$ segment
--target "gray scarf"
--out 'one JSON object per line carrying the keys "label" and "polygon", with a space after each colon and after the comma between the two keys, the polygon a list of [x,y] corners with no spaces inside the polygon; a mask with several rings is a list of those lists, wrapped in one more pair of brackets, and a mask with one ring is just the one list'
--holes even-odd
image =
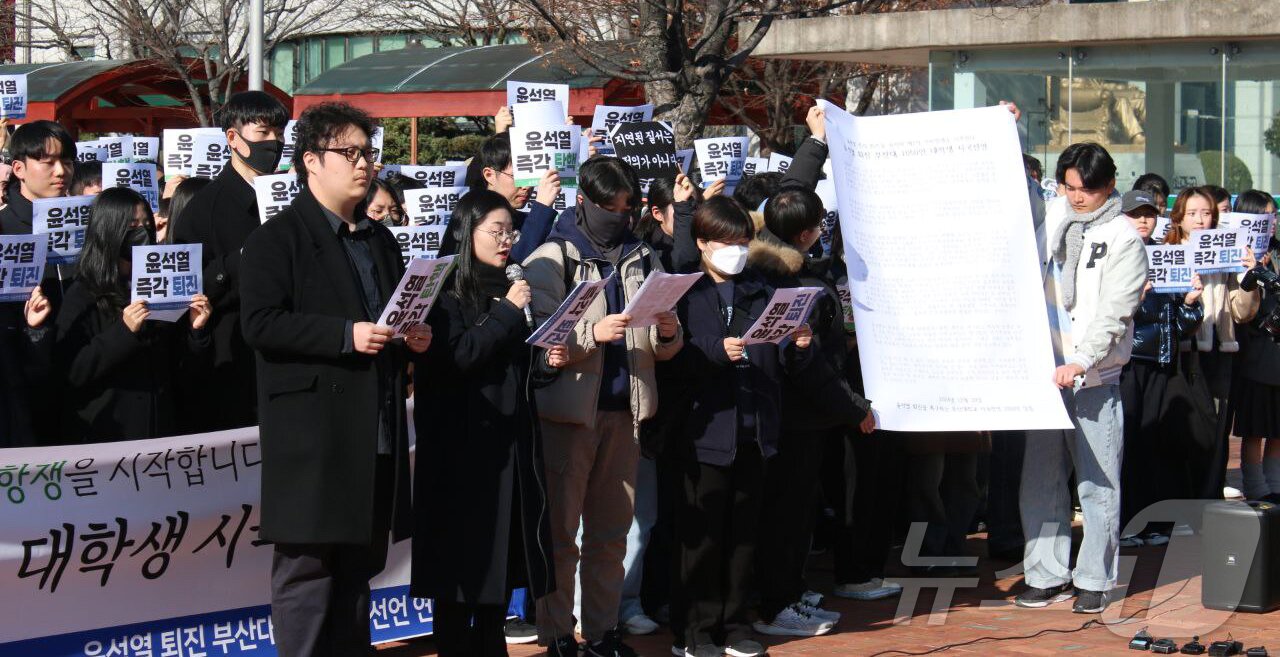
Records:
{"label": "gray scarf", "polygon": [[1120,197],[1113,195],[1099,208],[1091,212],[1082,214],[1072,213],[1059,225],[1052,239],[1053,257],[1062,268],[1063,274],[1061,278],[1062,290],[1065,307],[1072,308],[1075,302],[1075,273],[1083,247],[1083,234],[1087,229],[1107,223],[1120,214]]}

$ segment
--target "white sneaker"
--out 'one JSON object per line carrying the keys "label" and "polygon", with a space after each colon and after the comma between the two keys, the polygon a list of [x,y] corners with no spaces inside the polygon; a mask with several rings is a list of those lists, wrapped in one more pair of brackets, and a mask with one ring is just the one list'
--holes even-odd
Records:
{"label": "white sneaker", "polygon": [[901,594],[902,586],[895,583],[887,582],[881,578],[874,578],[868,582],[839,584],[834,588],[833,595],[842,598],[866,601],[878,600],[896,596]]}
{"label": "white sneaker", "polygon": [[759,621],[753,622],[753,629],[762,634],[777,636],[793,636],[804,637],[819,636],[830,632],[834,626],[832,622],[818,619],[808,614],[799,611],[794,606],[783,609],[769,624]]}
{"label": "white sneaker", "polygon": [[841,613],[836,611],[824,609],[801,602],[794,605],[799,611],[820,620],[829,621],[834,624],[838,623],[841,617]]}
{"label": "white sneaker", "polygon": [[1226,486],[1223,490],[1223,499],[1243,499],[1244,496],[1242,491],[1234,487]]}
{"label": "white sneaker", "polygon": [[654,632],[659,628],[658,624],[643,613],[639,613],[624,621],[623,626],[626,632],[632,635],[647,635]]}
{"label": "white sneaker", "polygon": [[1124,536],[1119,539],[1118,543],[1120,547],[1130,548],[1143,546],[1145,542],[1143,538],[1137,535],[1132,535],[1128,536]]}

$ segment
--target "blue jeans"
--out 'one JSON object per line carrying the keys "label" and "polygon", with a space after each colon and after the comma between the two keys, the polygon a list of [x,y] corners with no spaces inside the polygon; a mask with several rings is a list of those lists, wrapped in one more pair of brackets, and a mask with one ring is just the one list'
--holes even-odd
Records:
{"label": "blue jeans", "polygon": [[[1116,586],[1119,561],[1120,480],[1123,449],[1123,412],[1118,385],[1104,385],[1073,391],[1064,389],[1063,396],[1075,430],[1028,431],[1022,474],[1020,502],[1023,530],[1026,541],[1023,566],[1027,585],[1038,588],[1050,588],[1073,582],[1076,588],[1094,591],[1108,591]],[[1084,517],[1083,539],[1074,573],[1070,568],[1072,508],[1067,482],[1074,468],[1077,481],[1077,491]]]}
{"label": "blue jeans", "polygon": [[[652,529],[656,522],[658,509],[657,496],[658,487],[655,461],[640,456],[637,469],[635,496],[635,515],[627,538],[626,555],[623,562],[624,576],[621,601],[618,619],[622,622],[644,612],[641,603],[641,590],[644,560]],[[581,582],[580,573],[575,573],[575,618],[581,618]],[[580,547],[582,538],[582,530],[580,525],[576,541]]]}

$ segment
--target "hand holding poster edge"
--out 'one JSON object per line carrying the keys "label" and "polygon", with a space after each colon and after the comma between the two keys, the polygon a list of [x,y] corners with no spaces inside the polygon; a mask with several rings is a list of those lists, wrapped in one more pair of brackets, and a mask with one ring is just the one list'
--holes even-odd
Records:
{"label": "hand holding poster edge", "polygon": [[[764,313],[754,321],[750,327],[743,333],[742,338],[746,345],[769,343],[781,344],[806,322],[821,295],[825,293],[825,289],[820,287],[777,288],[766,304]],[[782,318],[789,324],[795,323],[790,329],[778,335],[767,338],[752,338],[752,334],[763,329],[771,329],[765,322],[775,323],[778,319],[771,319],[771,308],[785,301],[786,305]],[[802,294],[810,295],[804,301],[803,311],[798,320],[785,320],[785,316],[795,310]]]}
{"label": "hand holding poster edge", "polygon": [[[547,334],[552,332],[569,314],[575,328],[587,309],[599,293],[617,272],[613,272],[608,276],[597,281],[579,281],[552,314],[534,330],[526,340],[526,344],[547,348],[567,344],[567,334],[561,339],[556,339],[556,335],[548,339]],[[585,299],[586,302],[576,318],[572,318],[571,308]]]}
{"label": "hand holding poster edge", "polygon": [[632,320],[627,324],[628,328],[642,328],[656,325],[658,321],[657,315],[673,310],[678,302],[687,292],[705,273],[701,272],[686,274],[673,274],[654,270],[645,280],[623,310],[622,314],[631,316]]}
{"label": "hand holding poster edge", "polygon": [[[408,328],[414,325],[425,323],[450,273],[455,265],[456,255],[433,259],[419,258],[411,260],[396,288],[388,300],[376,323],[379,326],[394,329],[393,338],[405,336]],[[420,278],[424,278],[421,289],[408,289]],[[410,322],[401,318],[400,314],[423,320]]]}

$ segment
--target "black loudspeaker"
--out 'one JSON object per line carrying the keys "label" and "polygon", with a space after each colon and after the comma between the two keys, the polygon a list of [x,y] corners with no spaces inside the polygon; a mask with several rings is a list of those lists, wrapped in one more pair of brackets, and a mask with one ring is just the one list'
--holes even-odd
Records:
{"label": "black loudspeaker", "polygon": [[1214,502],[1205,507],[1203,518],[1203,560],[1202,603],[1204,607],[1219,610],[1264,613],[1280,608],[1280,506],[1265,502]]}

